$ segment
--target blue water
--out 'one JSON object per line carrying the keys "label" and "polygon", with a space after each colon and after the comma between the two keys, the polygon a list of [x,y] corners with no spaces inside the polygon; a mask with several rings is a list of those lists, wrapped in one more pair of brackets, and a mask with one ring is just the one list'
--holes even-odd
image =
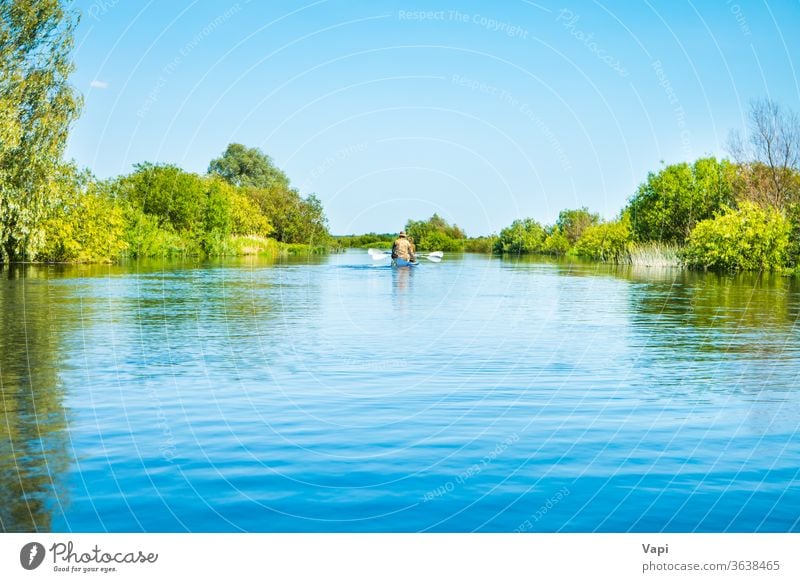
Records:
{"label": "blue water", "polygon": [[318,259],[274,264],[259,259],[105,267],[29,267],[3,272],[3,396],[8,428],[0,429],[0,478],[5,485],[0,524],[7,531],[457,531],[625,532],[630,531],[800,531],[800,329],[800,286],[789,278],[748,276],[730,277],[681,271],[490,258],[478,255],[453,256],[409,270],[375,264],[363,250]]}

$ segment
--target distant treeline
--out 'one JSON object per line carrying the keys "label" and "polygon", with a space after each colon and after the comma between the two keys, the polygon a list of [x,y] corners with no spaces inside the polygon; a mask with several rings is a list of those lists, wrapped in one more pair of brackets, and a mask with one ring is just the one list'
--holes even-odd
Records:
{"label": "distant treeline", "polygon": [[749,135],[744,139],[732,132],[728,145],[734,161],[703,158],[691,163],[674,164],[650,174],[615,220],[604,221],[586,208],[562,211],[555,225],[544,226],[532,219],[518,220],[501,231],[494,245],[494,252],[512,254],[537,253],[556,255],[574,255],[607,262],[658,265],[679,265],[695,268],[732,271],[743,270],[797,270],[800,265],[800,125],[795,114],[768,100],[751,103]]}

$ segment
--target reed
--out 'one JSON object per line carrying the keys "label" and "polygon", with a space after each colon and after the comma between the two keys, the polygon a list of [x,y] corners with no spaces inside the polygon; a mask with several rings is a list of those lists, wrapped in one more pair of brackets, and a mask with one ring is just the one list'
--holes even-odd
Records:
{"label": "reed", "polygon": [[623,264],[628,264],[636,266],[659,267],[679,267],[683,266],[680,254],[681,248],[679,245],[652,241],[641,243],[633,243],[629,245],[627,255],[619,262]]}

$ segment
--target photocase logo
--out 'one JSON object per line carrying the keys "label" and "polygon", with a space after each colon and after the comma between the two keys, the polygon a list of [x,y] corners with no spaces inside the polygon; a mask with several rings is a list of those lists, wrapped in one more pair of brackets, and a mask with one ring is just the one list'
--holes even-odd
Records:
{"label": "photocase logo", "polygon": [[20,552],[20,562],[23,568],[27,570],[33,570],[40,566],[44,559],[46,552],[44,547],[42,544],[35,542],[31,542],[25,545],[24,545]]}

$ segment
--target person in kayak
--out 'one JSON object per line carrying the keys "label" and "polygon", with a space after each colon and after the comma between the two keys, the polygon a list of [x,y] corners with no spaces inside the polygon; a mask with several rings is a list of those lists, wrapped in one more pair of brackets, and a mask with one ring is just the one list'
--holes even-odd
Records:
{"label": "person in kayak", "polygon": [[409,241],[404,230],[399,233],[398,239],[394,241],[391,255],[392,259],[402,258],[407,261],[414,262],[416,258],[413,245]]}

